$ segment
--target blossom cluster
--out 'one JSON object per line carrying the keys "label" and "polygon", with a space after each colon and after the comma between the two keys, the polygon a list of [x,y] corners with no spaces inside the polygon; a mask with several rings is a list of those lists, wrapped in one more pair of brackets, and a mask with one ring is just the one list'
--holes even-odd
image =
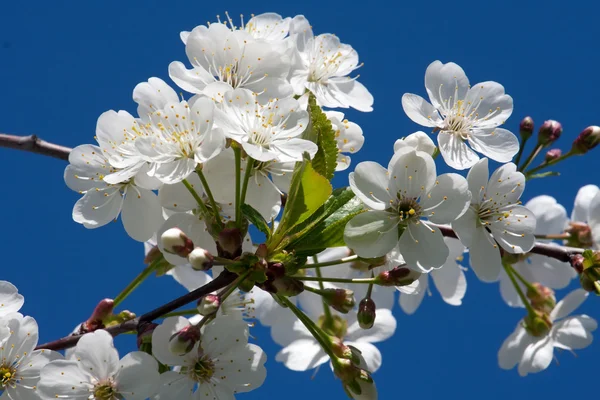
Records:
{"label": "blossom cluster", "polygon": [[[73,219],[87,228],[99,228],[120,217],[129,237],[145,244],[146,275],[169,275],[191,292],[225,277],[229,279],[219,290],[198,297],[195,309],[164,317],[160,324],[141,321],[137,327],[138,349],[119,359],[110,328],[134,315],[112,315],[112,308],[74,331],[81,339],[64,355],[45,349],[37,350],[38,330],[34,319],[18,314],[24,299],[9,282],[0,282],[0,388],[9,399],[87,398],[92,399],[228,399],[260,387],[266,379],[266,353],[249,339],[256,320],[269,329],[273,340],[281,347],[274,359],[294,371],[313,370],[328,362],[350,398],[377,399],[373,374],[382,366],[382,355],[375,344],[393,337],[397,325],[393,311],[396,304],[407,314],[415,313],[430,290],[429,276],[445,304],[460,306],[466,294],[468,265],[481,282],[496,283],[507,306],[524,308],[527,314],[500,348],[497,363],[506,370],[517,366],[521,376],[548,368],[555,348],[574,350],[590,345],[597,321],[586,315],[569,316],[592,291],[600,291],[600,220],[600,188],[591,184],[580,189],[571,215],[550,196],[539,196],[522,203],[527,180],[537,171],[561,158],[549,153],[544,165],[525,171],[537,153],[557,139],[562,129],[554,120],[541,126],[535,154],[519,166],[523,145],[533,131],[533,122],[525,119],[519,130],[524,143],[502,126],[513,112],[513,100],[499,83],[488,81],[472,85],[459,65],[434,61],[425,71],[425,88],[430,101],[416,94],[405,94],[400,101],[407,116],[436,135],[437,145],[425,131],[399,136],[387,167],[371,161],[359,162],[349,174],[349,187],[333,190],[330,182],[335,173],[351,168],[351,157],[364,143],[363,130],[338,109],[372,112],[373,97],[353,72],[361,66],[357,52],[333,34],[315,34],[304,15],[288,18],[266,12],[236,26],[230,17],[180,33],[188,60],[168,65],[170,79],[189,95],[179,97],[173,86],[155,76],[133,88],[138,115],[121,110],[104,112],[98,119],[94,144],[75,147],[63,177],[68,187],[82,195],[73,208]],[[536,246],[551,250],[565,244],[582,249],[568,262],[535,252]],[[590,127],[574,146],[571,154],[583,154],[596,145],[600,128]],[[578,276],[582,286],[557,302],[554,290],[565,289]],[[453,172],[438,174],[438,155]]]}

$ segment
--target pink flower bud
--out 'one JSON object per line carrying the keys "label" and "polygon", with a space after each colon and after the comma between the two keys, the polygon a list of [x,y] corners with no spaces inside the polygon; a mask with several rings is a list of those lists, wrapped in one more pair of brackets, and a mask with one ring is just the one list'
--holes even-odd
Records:
{"label": "pink flower bud", "polygon": [[554,308],[556,304],[555,294],[553,290],[539,283],[532,283],[532,288],[527,288],[527,297],[531,302],[531,304],[534,309],[543,313],[549,314]]}
{"label": "pink flower bud", "polygon": [[214,313],[218,310],[221,303],[218,295],[210,294],[203,297],[199,302],[197,307],[200,315],[206,316],[210,315]]}
{"label": "pink flower bud", "polygon": [[538,132],[538,143],[544,146],[548,146],[559,138],[563,130],[562,126],[559,122],[552,120],[548,120],[543,123]]}
{"label": "pink flower bud", "polygon": [[562,154],[562,152],[560,149],[556,148],[548,151],[545,156],[545,162],[547,163],[554,160],[559,158]]}
{"label": "pink flower bud", "polygon": [[534,122],[532,118],[528,116],[527,115],[520,123],[520,133],[521,137],[523,140],[527,139],[532,136],[534,128]]}
{"label": "pink flower bud", "polygon": [[342,313],[347,313],[352,310],[355,304],[354,293],[352,290],[344,289],[332,289],[324,289],[320,291],[323,301],[334,309]]}
{"label": "pink flower bud", "polygon": [[169,342],[169,349],[171,353],[180,356],[182,356],[190,352],[198,341],[200,340],[200,330],[197,326],[193,325],[189,325],[172,335]]}
{"label": "pink flower bud", "polygon": [[169,253],[178,255],[178,256],[186,258],[191,253],[194,248],[194,244],[187,236],[183,231],[178,228],[170,228],[162,234],[160,239],[165,251]]}
{"label": "pink flower bud", "polygon": [[595,147],[600,143],[600,126],[589,126],[580,133],[573,143],[572,147],[572,151],[578,154],[584,154]]}
{"label": "pink flower bud", "polygon": [[197,271],[206,271],[211,269],[213,265],[214,261],[214,257],[206,250],[200,247],[196,247],[189,253],[187,257],[193,269]]}
{"label": "pink flower bud", "polygon": [[369,329],[373,327],[375,321],[376,315],[376,305],[374,301],[370,298],[363,298],[359,304],[359,308],[357,316],[358,321],[359,325],[362,329]]}
{"label": "pink flower bud", "polygon": [[82,324],[81,331],[88,332],[92,332],[98,329],[104,328],[104,320],[105,320],[112,315],[114,306],[114,300],[107,298],[100,301],[95,308],[93,312],[86,322]]}

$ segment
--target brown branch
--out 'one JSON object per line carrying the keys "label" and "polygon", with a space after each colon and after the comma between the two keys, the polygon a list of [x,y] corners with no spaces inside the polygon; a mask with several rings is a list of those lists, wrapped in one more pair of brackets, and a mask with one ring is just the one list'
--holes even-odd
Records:
{"label": "brown branch", "polygon": [[[224,270],[218,277],[205,285],[149,312],[139,317],[105,329],[108,332],[114,337],[120,334],[133,331],[139,331],[146,325],[154,320],[183,306],[199,299],[206,295],[223,288],[232,283],[236,279],[237,275],[226,270]],[[74,335],[70,335],[54,341],[38,345],[35,349],[61,350],[75,346],[83,334],[78,334]]]}
{"label": "brown branch", "polygon": [[64,160],[68,160],[68,156],[72,150],[71,148],[47,142],[39,138],[35,135],[25,136],[9,135],[0,133],[0,147],[2,147],[14,149],[31,152],[48,156]]}
{"label": "brown branch", "polygon": [[[551,244],[539,242],[535,242],[534,247],[528,252],[531,253],[538,254],[553,258],[563,262],[571,263],[571,257],[577,254],[582,254],[585,249],[563,246],[559,246]],[[447,226],[438,225],[438,227],[444,236],[458,239],[458,237],[451,227]]]}

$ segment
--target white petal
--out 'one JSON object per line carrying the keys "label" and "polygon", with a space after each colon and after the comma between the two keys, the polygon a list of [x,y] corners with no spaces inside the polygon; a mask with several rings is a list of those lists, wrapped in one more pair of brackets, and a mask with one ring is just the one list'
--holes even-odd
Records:
{"label": "white petal", "polygon": [[214,77],[210,76],[203,68],[199,67],[188,70],[183,63],[176,61],[169,64],[169,76],[180,88],[191,93],[201,93],[207,84],[215,80]]}
{"label": "white petal", "polygon": [[531,343],[530,337],[520,322],[514,331],[503,343],[498,353],[498,362],[501,369],[512,369],[520,362],[526,347]]}
{"label": "white petal", "polygon": [[600,188],[595,185],[587,185],[580,188],[576,196],[573,211],[571,215],[571,220],[578,222],[587,222],[590,216],[589,213],[589,208],[593,198],[600,192]]}
{"label": "white petal", "polygon": [[281,194],[272,182],[260,172],[255,172],[255,176],[251,177],[247,189],[245,202],[254,208],[268,221],[277,216],[281,208]]}
{"label": "white petal", "polygon": [[178,283],[185,287],[188,291],[192,291],[212,281],[212,277],[204,271],[197,271],[192,269],[191,265],[178,265],[172,269],[167,272],[167,274],[171,275]]}
{"label": "white petal", "polygon": [[593,340],[592,332],[597,329],[597,322],[592,318],[586,315],[580,315],[567,318],[557,323],[552,329],[555,346],[558,347],[569,350],[573,350],[585,348],[591,344]]}
{"label": "white petal", "polygon": [[171,366],[184,365],[185,361],[185,358],[174,354],[169,350],[169,342],[172,335],[191,324],[185,317],[167,317],[160,325],[156,327],[152,334],[153,354],[159,362]]}
{"label": "white petal", "polygon": [[[183,212],[190,211],[198,207],[198,203],[194,197],[182,182],[170,185],[164,185],[160,188],[158,196],[161,206],[172,211]],[[198,195],[202,198],[204,194],[204,191],[200,180],[197,174],[192,174],[187,179],[188,182]]]}
{"label": "white petal", "polygon": [[3,317],[11,313],[18,312],[21,308],[24,303],[24,297],[18,293],[18,289],[12,284],[6,281],[0,281],[0,317]]}
{"label": "white petal", "polygon": [[600,191],[594,197],[591,202],[589,208],[589,212],[588,223],[591,229],[593,237],[596,243],[600,243]]}
{"label": "white petal", "polygon": [[463,100],[466,96],[469,86],[469,81],[461,67],[452,62],[444,64],[439,61],[435,61],[428,66],[425,76],[425,85],[432,104],[439,109],[444,108],[448,108],[457,100]]}
{"label": "white petal", "polygon": [[498,278],[502,268],[500,252],[491,235],[483,228],[478,228],[476,232],[474,233],[472,242],[469,248],[469,252],[470,264],[473,270],[481,281],[486,282],[495,282]]}
{"label": "white petal", "polygon": [[364,329],[360,328],[358,321],[354,321],[348,328],[346,338],[349,341],[362,343],[361,342],[377,343],[388,339],[393,336],[397,326],[396,320],[392,314],[391,310],[378,308],[376,312],[376,316],[374,324],[371,329]]}
{"label": "white petal", "polygon": [[539,372],[547,368],[550,364],[553,358],[553,340],[548,336],[544,337],[538,338],[535,341],[527,346],[518,367],[518,371],[521,376],[525,376],[529,373],[534,373]]}
{"label": "white petal", "polygon": [[44,400],[50,400],[59,397],[73,396],[71,398],[85,398],[89,396],[89,392],[93,387],[92,377],[82,370],[76,361],[57,360],[44,367],[41,376],[41,378],[37,386],[38,392]]}
{"label": "white petal", "polygon": [[479,156],[472,150],[468,147],[464,140],[454,134],[443,131],[442,130],[438,135],[438,143],[440,152],[445,162],[452,168],[462,170],[472,167],[479,160]]}
{"label": "white petal", "polygon": [[398,242],[398,234],[397,229],[398,219],[396,215],[383,211],[369,211],[358,215],[348,222],[344,231],[344,240],[347,246],[353,249],[360,257],[370,258],[383,256],[395,247]]}
{"label": "white petal", "polygon": [[394,152],[401,150],[399,149],[410,148],[418,151],[422,151],[432,156],[436,152],[437,148],[431,138],[425,133],[421,131],[416,132],[411,134],[406,137],[397,140],[394,145]]}
{"label": "white petal", "polygon": [[466,292],[466,284],[467,286],[465,275],[460,266],[456,263],[456,259],[450,259],[450,256],[449,259],[440,269],[434,270],[431,273],[434,285],[440,293],[444,301],[448,304],[457,306],[462,304],[462,300]]}
{"label": "white petal", "polygon": [[560,301],[556,305],[550,314],[550,319],[553,321],[558,320],[565,317],[571,313],[581,305],[585,300],[588,296],[589,293],[582,289],[576,289],[571,292]]}
{"label": "white petal", "polygon": [[267,357],[263,350],[258,346],[253,344],[248,344],[243,347],[232,347],[231,350],[219,357],[220,369],[224,378],[221,378],[220,384],[229,388],[233,393],[244,392],[248,392],[256,389],[262,385],[266,377],[266,370],[264,366]]}
{"label": "white petal", "polygon": [[[500,291],[502,298],[505,302],[505,303],[511,307],[525,307],[518,294],[510,278],[503,268],[500,273],[499,283],[500,287]],[[524,287],[521,283],[517,281],[522,290]],[[517,263],[512,267],[516,268]]]}
{"label": "white petal", "polygon": [[499,83],[491,81],[474,84],[469,90],[465,99],[465,103],[476,104],[477,106],[476,111],[478,114],[477,128],[493,128],[505,123],[512,113],[513,109],[513,100],[510,96],[505,94],[504,87]]}
{"label": "white petal", "polygon": [[489,175],[488,162],[488,158],[481,158],[469,171],[467,177],[469,188],[472,194],[472,198],[471,202],[478,205],[483,199],[483,195],[485,194],[488,183]]}
{"label": "white petal", "polygon": [[418,223],[410,223],[399,239],[399,248],[407,264],[412,267],[416,267],[422,272],[428,272],[432,269],[441,267],[446,262],[449,252],[439,228],[429,225],[423,220]]}
{"label": "white petal", "polygon": [[150,114],[165,107],[167,103],[180,102],[177,93],[161,79],[154,77],[150,77],[147,82],[140,83],[133,89],[133,98],[136,103],[138,103],[138,115],[143,119],[147,118],[149,114]]}
{"label": "white petal", "polygon": [[468,188],[467,180],[463,177],[454,173],[449,173],[438,176],[434,186],[421,203],[425,215],[431,222],[439,224],[451,223],[464,214],[470,205],[471,197],[471,193]]}
{"label": "white petal", "polygon": [[474,150],[496,161],[504,163],[506,162],[510,162],[519,150],[519,142],[516,136],[511,132],[502,128],[489,128],[485,129],[481,129],[473,130],[469,136],[468,140],[473,150]]}
{"label": "white petal", "polygon": [[91,375],[100,380],[109,378],[115,375],[119,369],[119,360],[118,353],[114,346],[112,337],[106,330],[98,330],[94,332],[86,334],[81,338],[77,344],[74,354],[81,367]]}
{"label": "white petal", "polygon": [[73,220],[84,225],[87,228],[95,228],[103,226],[116,219],[122,209],[123,197],[117,188],[112,188],[102,191],[98,191],[92,190],[88,192],[80,199],[76,203],[73,209]]}
{"label": "white petal", "polygon": [[487,188],[487,193],[489,201],[496,201],[499,205],[512,203],[516,203],[521,196],[525,188],[525,177],[521,172],[517,171],[517,166],[513,163],[507,163],[498,168],[491,176]]}
{"label": "white petal", "polygon": [[155,358],[145,352],[135,351],[128,354],[120,360],[120,368],[115,379],[118,383],[118,389],[119,393],[124,394],[128,400],[143,400],[155,394],[158,388],[159,380],[158,365]]}
{"label": "white petal", "polygon": [[376,372],[380,367],[382,363],[382,356],[379,350],[372,344],[368,342],[356,342],[350,341],[345,343],[346,345],[350,345],[355,347],[361,352],[361,356],[366,364],[367,370],[372,373]]}
{"label": "white petal", "polygon": [[428,274],[422,274],[418,281],[419,281],[419,285],[417,291],[411,294],[404,293],[400,293],[399,298],[399,304],[403,311],[407,314],[412,315],[418,308],[423,300],[428,288]]}
{"label": "white petal", "polygon": [[538,282],[548,287],[555,289],[560,289],[564,288],[570,284],[571,280],[577,276],[577,273],[569,264],[546,256],[535,254],[529,254],[529,264],[525,266],[531,273],[533,282]]}
{"label": "white petal", "polygon": [[402,107],[409,118],[414,122],[420,125],[428,127],[436,127],[441,125],[442,121],[436,109],[428,102],[420,96],[407,93],[402,96]]}
{"label": "white petal", "polygon": [[37,323],[32,317],[24,316],[19,313],[14,313],[7,316],[5,321],[0,321],[0,325],[8,326],[10,332],[9,337],[3,338],[0,342],[0,359],[5,360],[16,360],[24,358],[28,354],[32,352],[37,344],[39,336]]}
{"label": "white petal", "polygon": [[404,151],[396,151],[389,163],[388,168],[391,178],[389,184],[389,192],[394,196],[398,193],[404,197],[417,199],[432,189],[436,181],[436,167],[432,157],[425,152],[410,150]]}
{"label": "white petal", "polygon": [[246,322],[229,316],[223,316],[217,318],[206,326],[203,333],[201,346],[207,353],[214,357],[227,352],[231,348],[237,346],[245,346],[248,342],[248,326]]}
{"label": "white petal", "polygon": [[138,241],[143,242],[151,238],[153,234],[157,231],[163,221],[162,211],[159,200],[156,194],[149,190],[134,187],[130,185],[124,200],[121,216],[125,229],[129,236]]}
{"label": "white petal", "polygon": [[363,112],[369,112],[373,110],[372,106],[374,101],[373,97],[366,87],[359,82],[353,79],[337,78],[331,78],[327,86],[331,88],[332,95],[334,96],[341,107],[351,107]]}
{"label": "white petal", "polygon": [[279,153],[277,159],[279,162],[301,161],[305,152],[309,153],[311,160],[318,151],[318,146],[314,143],[308,140],[297,138],[291,138],[284,140],[278,140],[271,145]]}
{"label": "white petal", "polygon": [[359,163],[353,172],[349,174],[349,179],[350,187],[358,198],[369,207],[375,210],[384,210],[389,207],[389,201],[393,199],[389,191],[389,180],[388,171],[379,164],[374,162],[367,161]]}
{"label": "white petal", "polygon": [[535,238],[533,234],[536,224],[535,215],[529,210],[522,206],[515,206],[510,211],[510,215],[497,223],[493,223],[489,227],[495,239],[504,249],[510,253],[524,253],[531,250],[535,242]]}
{"label": "white petal", "polygon": [[329,357],[324,352],[319,345],[314,339],[300,339],[283,348],[276,356],[276,361],[281,362],[288,368],[294,371],[305,371],[316,367],[328,361]]}
{"label": "white petal", "polygon": [[540,235],[545,234],[559,234],[563,232],[568,222],[567,213],[564,207],[558,203],[553,197],[545,195],[537,196],[528,201],[525,205],[526,208],[532,211],[536,218],[536,226],[535,233]]}
{"label": "white petal", "polygon": [[457,219],[458,220],[453,221],[451,225],[463,245],[469,247],[473,244],[474,236],[478,234],[477,226],[478,222],[478,216],[474,209],[470,206],[462,216]]}

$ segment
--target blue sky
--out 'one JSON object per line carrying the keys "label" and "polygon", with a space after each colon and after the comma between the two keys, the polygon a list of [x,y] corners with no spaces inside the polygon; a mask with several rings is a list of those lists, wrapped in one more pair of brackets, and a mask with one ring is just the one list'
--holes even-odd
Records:
{"label": "blue sky", "polygon": [[[403,114],[399,100],[405,91],[425,95],[423,79],[426,66],[436,59],[456,62],[464,68],[471,82],[493,80],[501,83],[514,99],[515,110],[505,127],[517,133],[520,118],[530,114],[538,125],[551,118],[561,121],[565,131],[556,146],[568,150],[573,139],[587,125],[600,124],[597,91],[600,86],[597,15],[600,7],[592,3],[555,1],[453,2],[393,2],[373,1],[359,3],[319,0],[292,2],[264,0],[256,4],[234,0],[225,3],[192,1],[96,1],[80,2],[31,0],[3,4],[0,32],[0,133],[37,134],[46,140],[70,146],[92,142],[98,115],[109,109],[136,111],[130,93],[136,84],[154,75],[167,80],[167,65],[174,60],[186,60],[179,34],[228,11],[233,15],[274,11],[286,16],[305,14],[317,33],[333,32],[356,49],[365,65],[360,71],[361,79],[375,97],[374,113],[347,112],[347,117],[363,127],[367,143],[353,161],[374,160],[387,165],[395,139],[420,129]],[[34,316],[40,324],[42,342],[62,336],[87,316],[99,299],[115,296],[142,267],[142,246],[128,238],[119,222],[92,232],[71,221],[71,209],[78,196],[63,185],[64,162],[35,155],[0,149],[3,182],[1,247],[6,250],[0,271],[0,278],[15,283],[26,297],[25,313]],[[590,393],[589,370],[596,369],[597,345],[572,355],[567,352],[558,354],[558,362],[542,373],[521,379],[515,371],[502,371],[497,367],[496,351],[524,313],[504,306],[496,285],[481,284],[469,270],[467,294],[461,307],[448,306],[436,295],[426,300],[414,316],[405,316],[397,308],[398,330],[393,338],[379,345],[383,355],[383,366],[375,376],[382,399],[408,397],[430,398],[451,397],[499,399],[538,396],[548,398]],[[250,400],[279,394],[289,400],[312,397],[344,398],[343,390],[326,367],[317,374],[290,372],[273,360],[278,348],[271,342],[268,331],[257,327],[252,334],[269,355],[267,383],[260,390],[240,397]],[[562,176],[528,183],[524,200],[540,194],[551,194],[570,211],[578,188],[589,183],[598,184],[599,148],[595,154],[573,159],[557,168]],[[169,279],[149,279],[123,306],[140,314],[185,292]],[[580,310],[598,319],[597,298],[590,298]],[[122,337],[117,340],[122,349],[133,349],[134,338]],[[335,179],[336,186],[347,185],[347,173]]]}

